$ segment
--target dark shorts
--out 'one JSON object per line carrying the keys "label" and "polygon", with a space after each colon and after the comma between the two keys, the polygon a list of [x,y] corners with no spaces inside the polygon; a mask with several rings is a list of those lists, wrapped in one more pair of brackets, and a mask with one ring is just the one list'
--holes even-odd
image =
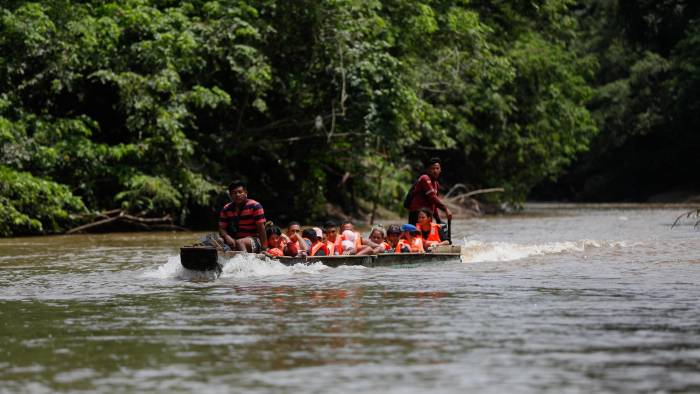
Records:
{"label": "dark shorts", "polygon": [[251,238],[251,245],[252,253],[261,253],[262,251],[262,247],[261,240],[257,237],[248,237]]}
{"label": "dark shorts", "polygon": [[262,251],[262,245],[260,239],[257,237],[252,236],[250,237],[245,237],[238,239],[241,240],[249,239],[251,240],[250,245],[251,243],[251,253],[261,253]]}

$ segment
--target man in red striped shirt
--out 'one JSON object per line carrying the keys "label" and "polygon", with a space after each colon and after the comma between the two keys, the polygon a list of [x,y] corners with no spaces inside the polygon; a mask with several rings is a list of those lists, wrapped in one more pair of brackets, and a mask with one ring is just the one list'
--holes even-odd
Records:
{"label": "man in red striped shirt", "polygon": [[265,228],[266,221],[262,205],[256,201],[248,198],[246,184],[242,181],[238,180],[231,183],[228,187],[228,192],[232,202],[225,205],[220,213],[219,226],[219,233],[226,243],[234,250],[258,253],[264,250],[267,243]]}

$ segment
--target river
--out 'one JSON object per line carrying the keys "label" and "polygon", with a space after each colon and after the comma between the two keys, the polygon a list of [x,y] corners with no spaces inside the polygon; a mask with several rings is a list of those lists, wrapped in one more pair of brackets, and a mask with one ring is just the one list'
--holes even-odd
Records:
{"label": "river", "polygon": [[0,239],[0,392],[152,392],[339,393],[348,392],[415,393],[431,392],[528,393],[641,393],[700,392],[700,231],[687,219],[674,229],[669,226],[685,209],[581,208],[574,206],[529,205],[523,213],[453,222],[454,239],[467,247],[461,261],[411,268],[329,268],[321,265],[288,267],[252,258],[237,258],[226,263],[221,277],[215,280],[181,269],[177,247],[193,242],[201,233],[133,233]]}

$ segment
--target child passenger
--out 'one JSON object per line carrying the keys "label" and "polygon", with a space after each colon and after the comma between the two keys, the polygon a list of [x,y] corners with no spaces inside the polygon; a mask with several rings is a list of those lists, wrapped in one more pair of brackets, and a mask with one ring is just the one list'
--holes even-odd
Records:
{"label": "child passenger", "polygon": [[309,250],[309,256],[326,256],[330,255],[327,245],[322,240],[322,236],[319,236],[318,232],[314,229],[304,229],[302,235],[304,240],[308,240]]}
{"label": "child passenger", "polygon": [[402,234],[401,232],[401,237],[395,251],[397,253],[404,253],[404,246],[408,247],[410,253],[425,253],[422,240],[418,235],[419,231],[414,225],[410,224],[405,224],[401,226]]}
{"label": "child passenger", "polygon": [[393,253],[393,249],[389,243],[385,241],[386,235],[385,229],[383,227],[377,226],[370,231],[369,238],[372,242],[378,245],[377,247],[372,249],[373,253],[377,254],[386,253]]}
{"label": "child passenger", "polygon": [[280,228],[270,223],[266,226],[267,244],[264,246],[267,248],[266,253],[272,256],[297,256],[299,253],[299,249],[296,242],[291,241],[287,236],[283,234]]}
{"label": "child passenger", "polygon": [[[401,227],[395,224],[391,224],[387,229],[386,236],[386,241],[390,247],[390,253],[394,253],[399,244],[400,237],[401,233]],[[407,247],[405,247],[405,251],[402,250],[403,253],[409,253],[410,249]]]}
{"label": "child passenger", "polygon": [[345,255],[368,254],[367,247],[363,245],[362,238],[360,234],[354,230],[353,224],[349,220],[342,223],[340,228],[341,234],[336,238],[334,247],[336,254]]}
{"label": "child passenger", "polygon": [[355,245],[356,245],[356,235],[353,231],[349,230],[344,230],[341,235],[341,247],[343,251],[343,254],[352,255],[356,254],[357,252]]}
{"label": "child passenger", "polygon": [[[368,255],[373,253],[373,248],[379,246],[363,238],[359,232],[355,231],[353,223],[349,220],[342,223],[340,229],[342,233],[339,242],[336,242],[336,250],[339,254],[348,255]],[[351,250],[344,249],[342,242],[344,241],[352,241],[353,245]],[[351,232],[354,235],[350,235]]]}

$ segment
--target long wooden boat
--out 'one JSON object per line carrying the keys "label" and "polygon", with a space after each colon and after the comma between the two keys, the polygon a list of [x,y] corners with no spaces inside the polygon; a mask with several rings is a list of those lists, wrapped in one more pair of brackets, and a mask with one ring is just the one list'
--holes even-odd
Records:
{"label": "long wooden boat", "polygon": [[[287,266],[298,264],[312,264],[318,262],[330,267],[349,266],[379,267],[386,266],[410,266],[441,262],[456,261],[460,259],[461,247],[452,245],[438,247],[434,252],[415,254],[388,254],[357,256],[353,255],[308,257],[273,257],[262,254],[254,254],[259,258],[269,258]],[[180,260],[183,267],[191,270],[202,271],[215,271],[220,272],[226,261],[238,255],[246,255],[246,252],[223,252],[213,247],[203,246],[194,246],[190,247],[181,247],[180,252]]]}

